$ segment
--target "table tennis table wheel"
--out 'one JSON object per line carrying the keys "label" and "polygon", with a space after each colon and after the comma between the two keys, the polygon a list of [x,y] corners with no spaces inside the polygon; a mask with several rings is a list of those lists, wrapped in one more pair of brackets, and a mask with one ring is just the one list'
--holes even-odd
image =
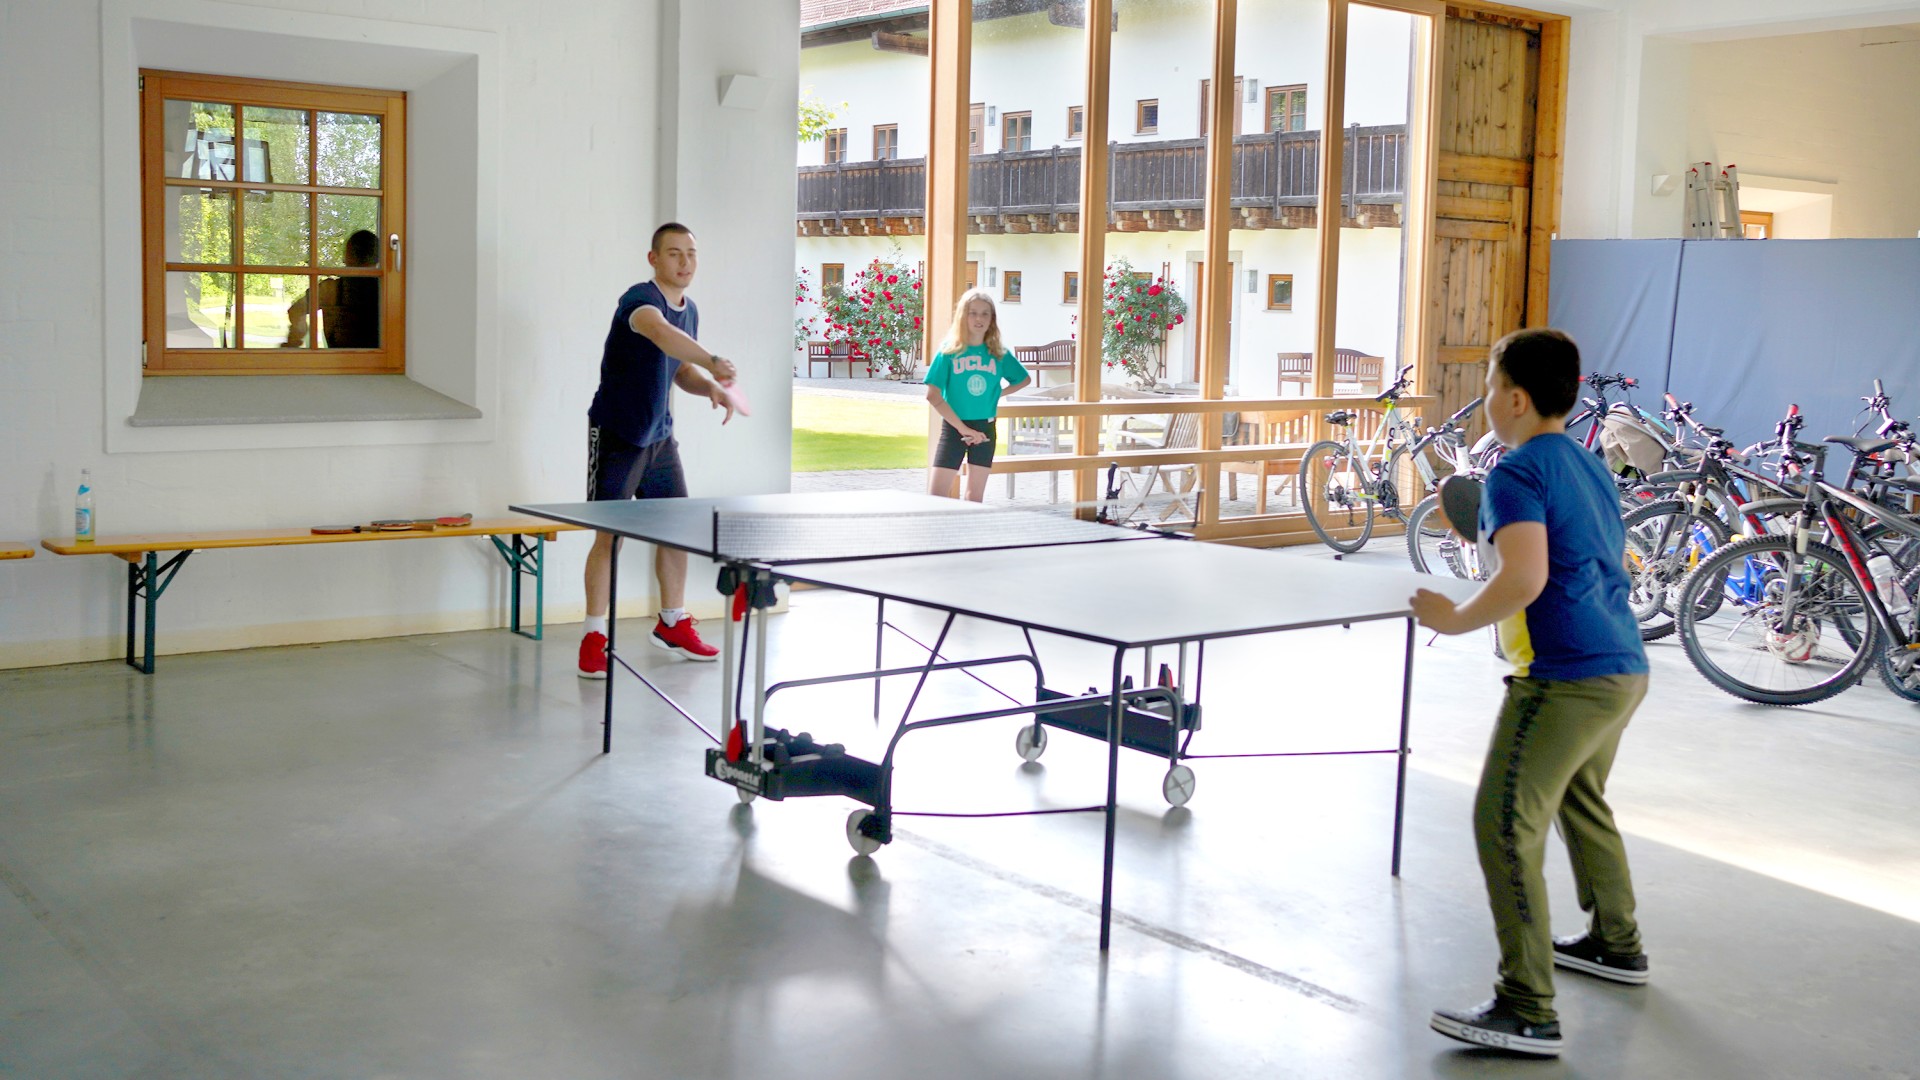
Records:
{"label": "table tennis table wheel", "polygon": [[1196,781],[1195,773],[1187,766],[1180,764],[1175,764],[1170,767],[1163,780],[1163,795],[1168,803],[1173,806],[1183,806],[1189,802],[1194,792]]}
{"label": "table tennis table wheel", "polygon": [[881,842],[861,831],[862,824],[874,813],[870,810],[862,808],[853,810],[848,817],[846,825],[846,833],[848,841],[857,855],[869,855],[881,848]]}
{"label": "table tennis table wheel", "polygon": [[1024,726],[1016,733],[1015,750],[1024,761],[1034,761],[1040,758],[1044,752],[1048,741],[1047,732],[1042,724],[1036,722],[1029,726]]}
{"label": "table tennis table wheel", "polygon": [[735,789],[740,804],[749,804],[753,802],[756,797],[756,792],[750,790],[745,788],[736,786]]}

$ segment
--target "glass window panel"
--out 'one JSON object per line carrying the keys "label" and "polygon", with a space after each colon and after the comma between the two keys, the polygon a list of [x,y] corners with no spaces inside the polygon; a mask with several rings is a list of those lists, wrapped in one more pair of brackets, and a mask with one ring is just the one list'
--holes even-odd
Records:
{"label": "glass window panel", "polygon": [[287,344],[289,337],[289,309],[297,297],[292,294],[304,286],[305,277],[286,277],[274,274],[245,274],[242,278],[245,289],[242,324],[242,342],[245,348],[280,348]]}
{"label": "glass window panel", "polygon": [[[1317,202],[1320,132],[1289,122],[1291,108],[1307,94],[1290,89],[1303,84],[1317,92],[1323,81],[1328,23],[1327,5],[1319,0],[1241,0],[1237,12],[1235,74],[1264,86],[1267,115],[1235,140],[1228,246],[1230,260],[1228,348],[1225,395],[1230,398],[1295,398],[1312,396],[1312,355],[1316,346],[1321,215]],[[1296,481],[1299,451],[1312,435],[1313,413],[1300,409],[1238,411],[1223,423],[1223,444],[1289,446],[1223,465],[1218,488],[1220,519],[1298,512]]]}
{"label": "glass window panel", "polygon": [[[313,338],[313,320],[309,297],[313,293],[314,279],[303,275],[252,275],[270,278],[266,286],[276,305],[284,303],[283,318],[287,327],[281,344],[290,348],[316,347]],[[248,301],[249,325],[253,325],[253,300]]]}
{"label": "glass window panel", "polygon": [[304,266],[309,264],[309,195],[301,192],[247,190],[244,195],[242,214],[244,225],[245,264],[257,266]]}
{"label": "glass window panel", "polygon": [[[317,197],[318,227],[316,249],[316,263],[324,267],[381,265],[382,239],[381,198],[377,196],[353,196],[321,193]],[[356,235],[365,232],[364,238]]]}
{"label": "glass window panel", "polygon": [[235,106],[226,104],[167,99],[163,106],[162,150],[167,163],[165,171],[168,176],[189,179],[235,180],[234,132]]}
{"label": "glass window panel", "polygon": [[321,186],[374,188],[382,186],[383,121],[380,116],[320,111],[317,115],[317,184]]}
{"label": "glass window panel", "polygon": [[312,305],[318,325],[319,347],[331,349],[378,348],[381,342],[382,281],[376,276],[355,275],[321,279],[317,284]]}
{"label": "glass window panel", "polygon": [[[820,287],[795,294],[793,371],[806,378],[884,377],[926,368],[920,340],[925,322],[922,281],[926,256],[922,211],[925,198],[931,68],[929,57],[903,41],[900,48],[876,48],[863,37],[857,45],[800,49],[799,81],[808,99],[827,103],[825,144],[798,143],[796,213],[800,228],[794,252],[796,281],[812,281],[817,273]],[[882,439],[846,420],[815,415],[795,422],[795,490],[808,490],[808,473],[834,467],[817,452],[821,437],[859,447],[857,468],[890,467],[892,447],[909,446],[905,456],[924,461],[925,417],[920,415]],[[886,129],[889,161],[856,160],[850,153],[848,131]],[[910,29],[903,36],[925,43],[925,29]]]}
{"label": "glass window panel", "polygon": [[308,111],[250,106],[242,108],[244,147],[241,164],[242,180],[248,183],[306,184],[310,182],[310,148],[309,115]]}
{"label": "glass window panel", "polygon": [[222,264],[231,263],[233,243],[232,232],[233,193],[230,189],[192,188],[169,188],[164,204],[166,218],[163,228],[166,249],[164,257],[167,262],[211,263]]}
{"label": "glass window panel", "polygon": [[233,274],[175,271],[165,274],[165,346],[170,349],[227,348],[237,345],[234,335],[235,315],[234,278]]}

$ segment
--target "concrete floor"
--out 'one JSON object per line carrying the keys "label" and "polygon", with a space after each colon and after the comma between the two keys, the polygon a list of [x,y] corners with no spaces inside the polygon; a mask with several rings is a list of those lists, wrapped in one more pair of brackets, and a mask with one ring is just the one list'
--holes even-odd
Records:
{"label": "concrete floor", "polygon": [[[627,680],[620,685],[614,754],[599,755],[600,685],[574,677],[575,628],[554,626],[543,644],[496,631],[164,658],[151,678],[116,663],[0,672],[0,1075],[27,1077],[478,1077],[809,1078],[1570,1076],[1722,1078],[1920,1076],[1912,987],[1920,953],[1920,713],[1871,682],[1819,707],[1781,711],[1742,705],[1704,683],[1672,643],[1654,645],[1655,689],[1623,745],[1611,792],[1632,849],[1654,982],[1642,990],[1562,975],[1559,1004],[1569,1043],[1561,1063],[1509,1060],[1428,1032],[1428,1010],[1486,997],[1495,953],[1468,826],[1469,796],[1500,687],[1484,636],[1420,644],[1404,876],[1387,876],[1393,769],[1390,756],[1199,762],[1194,803],[1169,810],[1152,759],[1123,755],[1116,937],[1105,958],[1095,948],[1101,817],[906,818],[896,841],[869,859],[850,855],[841,798],[738,806],[732,790],[700,775],[703,736]],[[1391,746],[1395,729],[1398,625],[1297,633],[1209,649],[1201,752]],[[896,799],[903,809],[979,811],[1083,805],[1103,797],[1104,749],[1059,732],[1038,764],[1013,754],[1014,720],[913,736],[902,751]],[[870,603],[813,591],[775,619],[774,666],[786,674],[857,665],[871,657]],[[877,739],[865,691],[807,690],[777,704],[775,722],[867,748]],[[717,713],[717,672],[648,650],[634,658],[705,717]],[[1104,657],[1067,643],[1041,642],[1052,683],[1077,690],[1100,678]],[[965,678],[933,683],[934,707],[990,706],[1000,699]],[[1562,861],[1549,868],[1557,929],[1581,927]],[[974,623],[955,648],[1002,652],[1018,635]],[[1398,548],[1381,541],[1360,558],[1392,565]]]}

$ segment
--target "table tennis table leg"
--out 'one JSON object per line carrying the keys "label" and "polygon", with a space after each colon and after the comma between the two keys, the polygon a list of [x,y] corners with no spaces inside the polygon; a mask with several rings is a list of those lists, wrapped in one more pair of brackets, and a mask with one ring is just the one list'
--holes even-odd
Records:
{"label": "table tennis table leg", "polygon": [[[737,721],[734,695],[738,633],[737,618],[747,617],[737,612],[735,594],[723,591],[725,608],[722,635],[721,672],[721,717],[719,727],[723,749]],[[747,589],[746,585],[736,582],[734,590]]]}
{"label": "table tennis table leg", "polygon": [[610,753],[615,684],[617,680],[614,676],[615,655],[615,634],[617,623],[617,583],[621,540],[617,537],[613,542],[609,562],[609,597],[607,631],[607,675],[604,699],[603,730],[603,754]]}
{"label": "table tennis table leg", "polygon": [[926,667],[922,671],[916,686],[902,715],[902,722],[906,721],[924,686],[925,681],[933,666],[941,660],[941,649],[948,634],[957,617],[954,613],[949,613],[933,647],[930,651]]}
{"label": "table tennis table leg", "polygon": [[1408,764],[1412,670],[1416,635],[1416,622],[1410,617],[1406,622],[1401,707],[1392,849],[1390,874],[1397,877],[1400,873],[1406,780]]}
{"label": "table tennis table leg", "polygon": [[[765,760],[762,751],[765,733],[766,677],[769,607],[750,602],[748,618],[752,620],[751,635],[753,640],[755,672],[754,685],[752,738],[749,759],[756,766],[764,764]],[[749,597],[756,596],[759,580],[750,579]]]}
{"label": "table tennis table leg", "polygon": [[[877,603],[875,649],[875,658],[874,667],[876,671],[884,669],[883,655],[884,649],[885,614],[885,597],[880,597]],[[882,691],[882,680],[876,677],[873,681],[873,718],[877,726],[880,719],[880,714]]]}
{"label": "table tennis table leg", "polygon": [[1104,952],[1109,949],[1112,906],[1113,869],[1116,832],[1117,777],[1123,709],[1122,684],[1125,650],[1116,648],[1111,676],[1108,726],[1109,768],[1105,810],[1105,828],[1102,895],[1100,920],[1099,949]]}

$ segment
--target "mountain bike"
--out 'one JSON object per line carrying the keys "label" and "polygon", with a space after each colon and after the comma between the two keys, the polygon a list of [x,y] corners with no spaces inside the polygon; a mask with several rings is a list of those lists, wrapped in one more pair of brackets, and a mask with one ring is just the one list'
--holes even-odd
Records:
{"label": "mountain bike", "polygon": [[[1887,684],[1897,695],[1920,702],[1920,633],[1915,626],[1911,574],[1900,576],[1889,557],[1869,543],[1857,521],[1872,522],[1904,537],[1920,540],[1920,522],[1823,480],[1827,447],[1794,440],[1795,424],[1782,422],[1781,458],[1805,476],[1804,493],[1789,532],[1734,541],[1702,559],[1685,580],[1674,605],[1681,641],[1690,662],[1713,684],[1740,698],[1768,705],[1799,705],[1825,700],[1851,687],[1876,661]],[[1702,616],[1708,591],[1721,593],[1726,603],[1712,616]],[[1826,443],[1847,445],[1844,437],[1828,437]],[[1813,537],[1824,526],[1826,542]],[[1789,422],[1798,418],[1797,406],[1789,413]]]}
{"label": "mountain bike", "polygon": [[[1465,580],[1480,580],[1486,577],[1476,547],[1449,528],[1440,506],[1439,493],[1435,491],[1424,498],[1408,513],[1406,531],[1409,558],[1415,569],[1423,573],[1446,574]],[[1439,429],[1429,429],[1427,434],[1434,439],[1436,451],[1451,467],[1453,473],[1483,480],[1489,468],[1482,466],[1467,447],[1462,423],[1484,402],[1482,398],[1473,401],[1451,417]]]}

